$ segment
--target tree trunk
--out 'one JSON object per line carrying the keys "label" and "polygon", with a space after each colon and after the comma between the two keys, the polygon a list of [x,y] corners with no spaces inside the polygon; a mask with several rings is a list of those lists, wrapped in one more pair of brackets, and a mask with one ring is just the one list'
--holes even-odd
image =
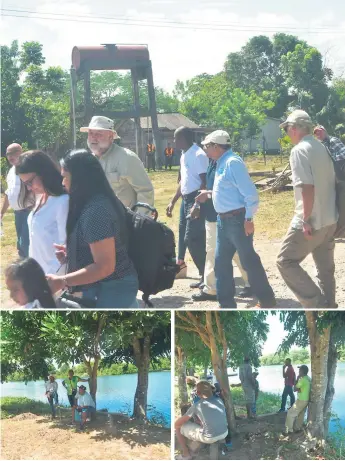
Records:
{"label": "tree trunk", "polygon": [[321,334],[317,329],[316,323],[318,314],[316,311],[305,311],[306,319],[310,342],[312,383],[309,407],[308,422],[309,431],[311,436],[322,442],[324,439],[324,412],[326,391],[328,379],[327,378],[327,368],[329,349],[330,333],[331,327],[325,328]]}
{"label": "tree trunk", "polygon": [[[227,371],[227,347],[225,351],[226,344],[223,344],[223,357],[221,357],[217,344],[212,323],[212,311],[206,311],[206,327],[209,335],[212,365],[215,374],[222,391],[222,395],[226,411],[228,426],[232,433],[236,433],[236,424],[233,401],[230,389]],[[219,317],[217,318],[218,313],[214,313],[216,317],[218,329],[218,335],[224,338],[224,335],[222,327],[220,323]]]}
{"label": "tree trunk", "polygon": [[147,401],[148,383],[148,379],[150,360],[150,346],[151,342],[149,336],[145,336],[141,341],[138,337],[134,337],[133,344],[135,364],[138,369],[138,375],[137,386],[134,399],[134,408],[132,417],[145,422],[147,421]]}
{"label": "tree trunk", "polygon": [[330,336],[329,351],[328,355],[327,374],[328,378],[325,398],[324,409],[324,430],[325,438],[328,434],[329,424],[330,420],[332,403],[335,391],[334,387],[334,383],[336,372],[337,366],[338,354],[336,346],[335,346],[333,330],[332,329]]}
{"label": "tree trunk", "polygon": [[177,346],[176,349],[177,374],[178,378],[178,386],[180,406],[188,403],[188,394],[186,380],[186,360],[185,355],[181,347]]}

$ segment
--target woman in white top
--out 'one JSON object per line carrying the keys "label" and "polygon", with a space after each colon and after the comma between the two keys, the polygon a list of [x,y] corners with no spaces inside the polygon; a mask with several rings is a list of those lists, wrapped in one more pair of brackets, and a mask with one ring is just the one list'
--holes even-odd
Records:
{"label": "woman in white top", "polygon": [[59,169],[50,156],[41,151],[28,151],[20,156],[20,161],[15,169],[21,180],[28,189],[33,191],[37,198],[36,205],[29,215],[28,219],[29,235],[30,242],[29,249],[29,256],[35,259],[41,266],[46,274],[57,273],[60,268],[60,264],[56,257],[55,252],[54,244],[65,244],[66,238],[66,223],[68,212],[69,202],[69,198],[62,185],[62,177]]}

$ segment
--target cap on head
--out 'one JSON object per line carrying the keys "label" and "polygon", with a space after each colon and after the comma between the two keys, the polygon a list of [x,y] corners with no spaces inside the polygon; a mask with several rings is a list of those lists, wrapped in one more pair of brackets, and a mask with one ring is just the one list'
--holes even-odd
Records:
{"label": "cap on head", "polygon": [[231,144],[230,136],[229,135],[226,131],[222,130],[217,130],[207,135],[203,141],[200,143],[203,145],[212,144],[210,143],[221,145],[227,145]]}
{"label": "cap on head", "polygon": [[325,126],[319,125],[318,125],[314,128],[313,133],[314,133],[318,131],[325,131],[327,130],[323,127]]}
{"label": "cap on head", "polygon": [[312,125],[312,121],[308,113],[302,110],[295,110],[290,114],[284,122],[280,124],[280,128],[284,128],[288,126],[289,125],[294,125],[298,124],[299,125],[310,126]]}
{"label": "cap on head", "polygon": [[309,371],[309,370],[308,366],[304,365],[302,365],[298,367],[301,371],[303,371],[304,374],[307,375]]}
{"label": "cap on head", "polygon": [[86,387],[84,385],[80,385],[79,388],[79,389],[86,390]]}
{"label": "cap on head", "polygon": [[114,121],[111,119],[107,117],[101,116],[93,116],[90,122],[88,127],[82,127],[80,128],[80,132],[87,132],[90,130],[113,131],[114,135],[114,139],[120,139],[120,138],[114,128]]}

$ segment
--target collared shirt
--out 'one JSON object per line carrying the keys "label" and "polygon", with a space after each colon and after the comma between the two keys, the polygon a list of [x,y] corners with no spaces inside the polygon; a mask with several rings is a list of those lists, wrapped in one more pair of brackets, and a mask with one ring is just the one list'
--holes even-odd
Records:
{"label": "collared shirt", "polygon": [[217,164],[212,196],[214,207],[217,213],[224,213],[241,208],[245,208],[245,218],[252,218],[258,208],[259,198],[256,188],[250,177],[247,169],[242,159],[230,149],[226,152],[218,159]]}
{"label": "collared shirt", "polygon": [[16,167],[12,166],[9,171],[6,178],[7,182],[7,189],[5,193],[8,198],[9,204],[12,209],[16,211],[20,210],[22,209],[18,203],[18,199],[20,194],[21,186],[21,181],[18,175],[16,175]]}
{"label": "collared shirt", "polygon": [[207,169],[209,164],[209,161],[204,151],[198,145],[194,143],[186,152],[182,152],[180,160],[181,170],[180,168],[181,178],[181,183],[180,181],[182,195],[186,195],[196,191],[199,189],[202,183],[200,176],[202,174],[206,174]]}
{"label": "collared shirt", "polygon": [[344,161],[345,159],[345,146],[341,140],[335,137],[329,137],[322,141],[322,142],[328,149],[334,161]]}
{"label": "collared shirt", "polygon": [[296,229],[302,229],[304,215],[303,208],[302,185],[314,185],[314,202],[312,212],[309,221],[313,229],[318,230],[322,228],[336,223],[338,218],[338,214],[336,206],[335,173],[333,163],[324,145],[311,135],[307,135],[292,149],[290,157],[290,162],[292,174],[292,182],[294,187],[295,205],[295,213],[290,226]]}
{"label": "collared shirt", "polygon": [[95,404],[91,396],[88,392],[84,391],[86,392],[82,395],[78,392],[75,397],[75,398],[77,401],[78,406],[85,407],[90,406],[95,408]]}
{"label": "collared shirt", "polygon": [[300,378],[296,384],[296,388],[300,390],[297,395],[297,399],[303,401],[309,401],[310,396],[311,384],[311,378],[308,376],[304,376]]}
{"label": "collared shirt", "polygon": [[288,365],[285,369],[285,385],[292,386],[294,386],[296,377],[295,374],[294,367],[293,369],[292,365]]}
{"label": "collared shirt", "polygon": [[57,392],[58,390],[58,383],[55,381],[52,382],[48,381],[45,383],[46,392],[52,392],[50,393]]}
{"label": "collared shirt", "polygon": [[103,169],[112,188],[123,204],[127,207],[133,207],[136,203],[141,202],[154,206],[154,191],[152,183],[146,172],[143,164],[137,155],[131,151],[113,143],[108,150],[99,159]]}

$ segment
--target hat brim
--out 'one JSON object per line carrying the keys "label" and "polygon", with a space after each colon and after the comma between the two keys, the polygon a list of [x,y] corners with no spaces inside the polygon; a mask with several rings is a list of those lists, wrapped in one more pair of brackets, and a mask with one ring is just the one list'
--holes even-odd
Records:
{"label": "hat brim", "polygon": [[114,139],[121,139],[121,138],[117,133],[115,130],[100,128],[81,127],[80,130],[80,132],[88,132],[90,130],[108,131],[109,131],[115,134]]}
{"label": "hat brim", "polygon": [[286,121],[282,123],[278,126],[283,129],[284,128],[290,123],[287,121]]}

